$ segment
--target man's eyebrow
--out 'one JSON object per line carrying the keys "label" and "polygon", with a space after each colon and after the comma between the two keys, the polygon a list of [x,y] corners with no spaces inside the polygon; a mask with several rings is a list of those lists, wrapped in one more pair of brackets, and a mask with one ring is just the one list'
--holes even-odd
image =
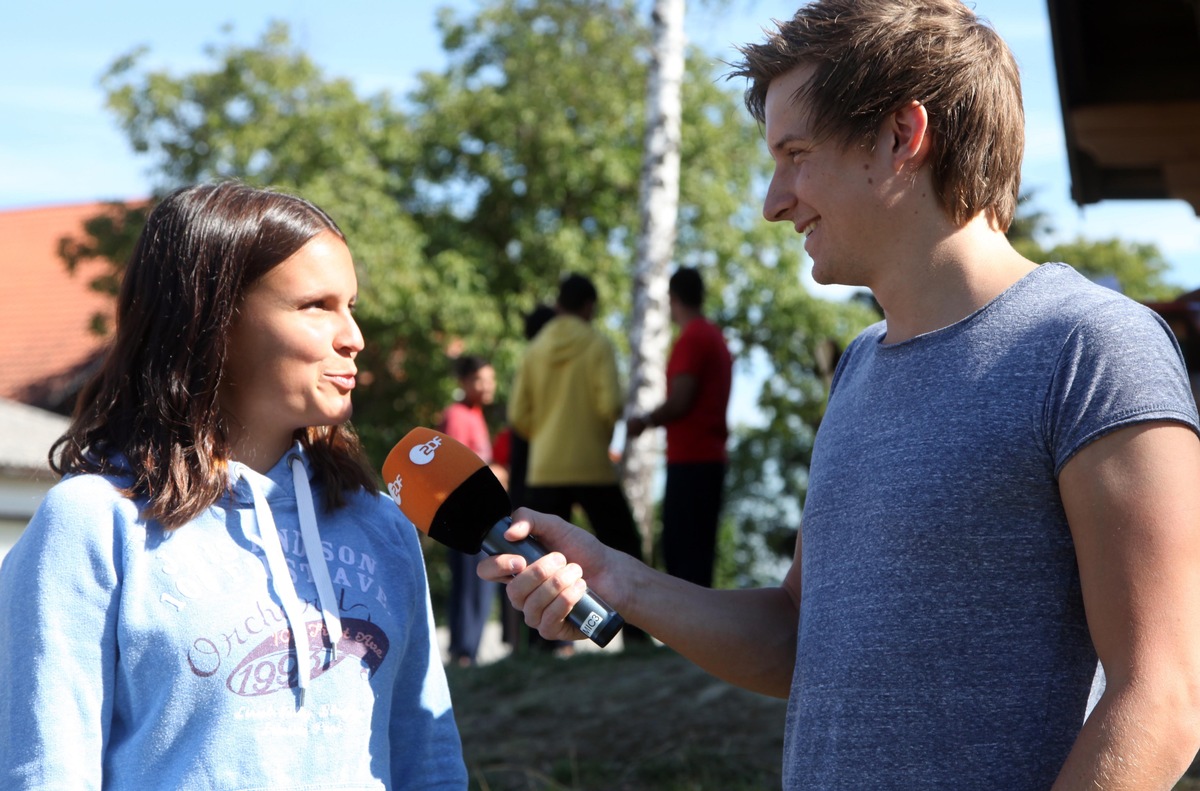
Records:
{"label": "man's eyebrow", "polygon": [[806,142],[806,138],[798,133],[786,133],[773,143],[769,143],[769,148],[773,153],[778,153],[789,144],[799,141]]}

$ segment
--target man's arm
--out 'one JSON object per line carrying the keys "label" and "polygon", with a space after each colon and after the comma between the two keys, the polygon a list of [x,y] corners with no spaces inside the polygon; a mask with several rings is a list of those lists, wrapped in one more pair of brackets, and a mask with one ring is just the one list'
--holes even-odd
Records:
{"label": "man's arm", "polygon": [[1063,468],[1058,482],[1076,549],[1089,630],[1106,675],[1106,691],[1081,731],[1054,787],[1054,791],[1102,788],[1106,791],[1170,789],[1188,766],[1200,746],[1200,441],[1190,429],[1178,423],[1152,422],[1120,429],[1086,446]]}
{"label": "man's arm", "polygon": [[687,373],[680,373],[671,378],[666,401],[646,415],[630,418],[628,422],[628,433],[631,438],[637,438],[647,427],[661,426],[685,416],[692,409],[699,387],[699,381],[696,375]]}
{"label": "man's arm", "polygon": [[478,574],[485,579],[507,583],[509,600],[525,613],[525,621],[548,639],[580,639],[582,635],[564,618],[589,586],[622,614],[628,622],[637,625],[718,678],[758,693],[787,698],[794,664],[800,590],[799,541],[793,563],[781,587],[750,590],[712,590],[655,571],[627,555],[608,548],[588,533],[559,519],[520,508],[506,535],[511,541],[526,537],[531,526],[537,539],[553,551],[529,566],[519,555],[498,555],[481,561]]}

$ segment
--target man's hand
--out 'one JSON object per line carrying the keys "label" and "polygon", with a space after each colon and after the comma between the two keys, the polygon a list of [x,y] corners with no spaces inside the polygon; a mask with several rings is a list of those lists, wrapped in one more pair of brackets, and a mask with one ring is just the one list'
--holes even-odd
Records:
{"label": "man's hand", "polygon": [[532,535],[549,550],[547,555],[530,564],[519,555],[503,554],[486,558],[479,563],[476,571],[482,579],[506,583],[507,594],[513,605],[524,613],[525,623],[549,640],[577,640],[585,637],[565,618],[589,587],[620,612],[624,586],[613,583],[614,575],[607,572],[609,566],[625,556],[605,546],[590,533],[556,517],[521,508],[514,515],[514,521],[505,534],[506,539],[516,541]]}
{"label": "man's hand", "polygon": [[627,436],[631,439],[635,439],[642,434],[650,425],[647,416],[635,416],[628,419],[626,423],[626,430]]}
{"label": "man's hand", "polygon": [[[799,563],[794,563],[780,587],[745,590],[710,589],[655,571],[628,555],[605,546],[591,534],[560,519],[520,508],[504,537],[515,542],[531,534],[550,551],[531,565],[518,555],[498,555],[481,560],[477,571],[483,579],[506,583],[509,600],[525,614],[525,622],[549,640],[580,639],[584,636],[565,619],[588,587],[621,613],[627,623],[638,626],[718,678],[758,693],[787,698],[794,669],[800,588]],[[801,544],[798,539],[795,556],[798,562]]]}

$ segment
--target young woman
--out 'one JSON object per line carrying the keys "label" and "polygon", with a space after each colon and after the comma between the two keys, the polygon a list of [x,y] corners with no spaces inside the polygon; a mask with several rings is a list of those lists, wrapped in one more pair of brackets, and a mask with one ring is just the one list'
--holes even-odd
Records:
{"label": "young woman", "polygon": [[119,299],[116,336],[101,370],[81,393],[72,425],[51,451],[53,467],[66,477],[51,490],[0,572],[0,788],[140,789],[462,789],[467,777],[434,633],[422,557],[414,528],[376,485],[348,421],[362,336],[352,315],[358,289],[352,260],[341,231],[325,213],[303,199],[232,183],[187,187],[167,197],[150,215],[125,274]]}

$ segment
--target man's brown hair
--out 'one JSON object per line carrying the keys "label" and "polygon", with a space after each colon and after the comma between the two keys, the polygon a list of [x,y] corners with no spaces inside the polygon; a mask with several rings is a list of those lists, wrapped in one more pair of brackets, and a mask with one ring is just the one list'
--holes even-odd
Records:
{"label": "man's brown hair", "polygon": [[765,119],[766,92],[771,81],[803,64],[816,67],[812,78],[793,99],[809,102],[813,134],[847,146],[872,144],[885,117],[915,100],[926,108],[932,140],[932,180],[940,203],[955,223],[962,225],[982,211],[988,211],[1001,230],[1007,231],[1016,210],[1024,145],[1024,119],[1018,68],[1011,52],[999,35],[958,0],[820,0],[800,8],[791,20],[777,23],[765,42],[739,47],[744,59],[730,76],[750,79],[745,98],[747,108],[761,124]]}

